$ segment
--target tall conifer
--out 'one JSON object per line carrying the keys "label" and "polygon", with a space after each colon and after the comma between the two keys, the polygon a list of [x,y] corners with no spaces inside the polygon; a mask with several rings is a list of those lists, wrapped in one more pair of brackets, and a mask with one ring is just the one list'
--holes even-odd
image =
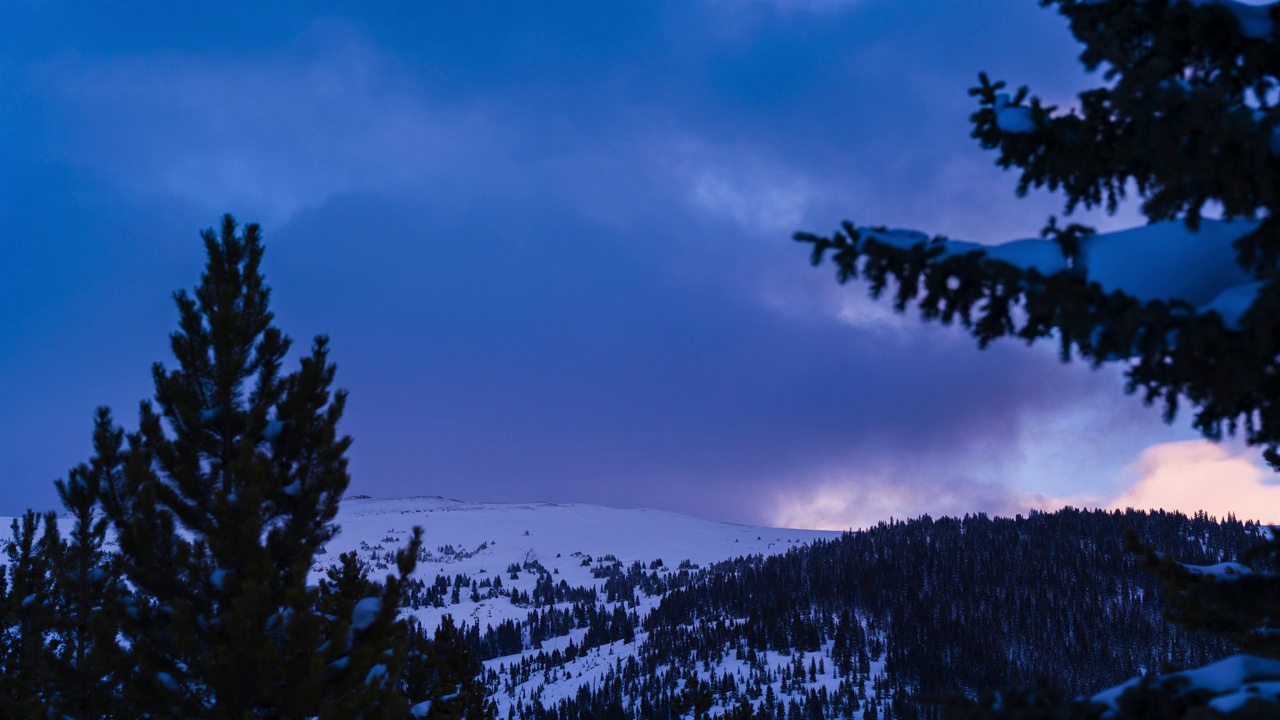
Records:
{"label": "tall conifer", "polygon": [[5,548],[7,566],[0,583],[0,716],[3,720],[39,717],[57,689],[54,676],[57,657],[54,569],[60,561],[61,539],[52,513],[41,515],[29,510],[12,524],[12,539]]}
{"label": "tall conifer", "polygon": [[[119,542],[119,567],[132,588],[120,620],[123,654],[119,666],[123,699],[139,716],[195,718],[405,718],[408,704],[394,688],[402,657],[398,581],[364,586],[369,595],[355,599],[344,615],[320,612],[321,589],[306,582],[317,552],[334,534],[338,502],[349,481],[345,452],[352,441],[337,430],[347,394],[330,389],[336,368],[329,360],[327,337],[318,337],[296,371],[281,374],[290,340],[273,325],[269,292],[260,270],[263,249],[257,225],[238,226],[228,214],[217,232],[202,233],[208,260],[195,294],[176,293],[180,329],[170,337],[177,368],[154,365],[155,399],[141,404],[139,431],[130,434],[119,479],[102,496],[102,508]],[[415,546],[400,556],[400,574],[413,570]]]}
{"label": "tall conifer", "polygon": [[120,704],[121,654],[116,638],[123,598],[128,594],[128,587],[119,581],[116,557],[106,549],[108,522],[98,508],[104,491],[109,492],[118,485],[123,466],[123,433],[114,427],[108,409],[98,409],[93,437],[94,458],[72,470],[67,480],[57,482],[57,493],[74,524],[68,536],[61,544],[58,563],[53,567],[55,633],[59,640],[53,672],[56,688],[48,702],[50,715],[69,720],[129,716],[129,709]]}

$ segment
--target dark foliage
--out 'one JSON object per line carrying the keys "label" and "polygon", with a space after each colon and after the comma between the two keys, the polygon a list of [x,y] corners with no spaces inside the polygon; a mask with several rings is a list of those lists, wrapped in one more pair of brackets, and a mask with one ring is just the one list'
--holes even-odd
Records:
{"label": "dark foliage", "polygon": [[[1011,94],[983,73],[970,93],[978,99],[972,134],[984,148],[998,151],[997,165],[1018,171],[1018,194],[1037,187],[1063,193],[1067,215],[1079,207],[1115,210],[1128,193],[1136,196],[1148,221],[1179,221],[1197,229],[1207,206],[1219,208],[1225,219],[1245,217],[1257,222],[1234,243],[1238,265],[1260,284],[1239,325],[1181,298],[1142,301],[1119,288],[1104,288],[1089,279],[1088,255],[1081,250],[1092,229],[1050,218],[1042,234],[1060,248],[1066,268],[1050,275],[992,258],[984,250],[947,254],[941,237],[901,243],[847,222],[830,237],[798,232],[794,239],[812,245],[812,263],[834,262],[838,280],[866,279],[875,298],[894,285],[896,310],[918,305],[924,319],[962,323],[982,346],[1004,336],[1032,342],[1057,337],[1064,362],[1077,355],[1095,365],[1127,358],[1127,391],[1164,405],[1166,421],[1173,421],[1181,403],[1194,407],[1193,426],[1209,440],[1240,433],[1249,444],[1264,446],[1273,465],[1280,464],[1280,209],[1280,63],[1279,6],[1208,0],[1041,0],[1059,10],[1084,48],[1080,58],[1086,69],[1101,72],[1101,85],[1080,94],[1074,108],[1048,107],[1024,87]],[[1171,617],[1185,626],[1215,632],[1245,651],[1280,656],[1280,538],[1272,537],[1248,555],[1266,567],[1231,575],[1203,571],[1158,541],[1133,545],[1165,581],[1171,600]],[[1213,713],[1204,702],[1155,679],[1126,695],[1117,711],[1124,717],[1190,717]],[[1016,706],[997,699],[985,709],[1005,717],[1037,717],[1046,704],[1040,699]],[[1277,712],[1274,692],[1271,700],[1262,711]]]}
{"label": "dark foliage", "polygon": [[[0,589],[0,718],[407,718],[415,701],[400,678],[414,676],[414,692],[435,693],[433,681],[448,682],[454,692],[476,697],[478,666],[462,641],[449,635],[425,644],[437,658],[424,670],[421,641],[400,616],[405,578],[413,569],[422,543],[417,529],[406,547],[392,554],[397,572],[375,583],[350,555],[318,585],[307,584],[316,555],[337,530],[333,520],[349,479],[345,454],[351,440],[336,431],[347,396],[330,388],[335,373],[325,337],[319,337],[293,373],[281,373],[290,342],[272,323],[268,290],[260,271],[263,248],[256,225],[240,227],[227,215],[219,231],[202,233],[209,262],[194,294],[176,293],[181,328],[170,337],[177,369],[154,365],[155,399],[141,404],[139,430],[126,435],[101,408],[95,422],[93,460],[72,470],[57,489],[74,525],[64,540],[53,517],[27,513],[14,527]],[[456,717],[441,704],[439,711],[416,713],[425,717]],[[483,705],[471,702],[472,717],[487,717]],[[419,653],[406,653],[411,636]]]}

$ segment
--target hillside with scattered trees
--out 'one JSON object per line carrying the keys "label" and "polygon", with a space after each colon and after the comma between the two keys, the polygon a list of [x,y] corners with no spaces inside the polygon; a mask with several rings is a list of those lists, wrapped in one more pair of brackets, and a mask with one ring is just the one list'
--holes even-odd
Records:
{"label": "hillside with scattered trees", "polygon": [[486,662],[485,682],[506,716],[525,718],[674,718],[678,717],[931,718],[990,687],[1029,686],[1049,676],[1070,695],[1088,695],[1147,672],[1199,666],[1227,656],[1232,649],[1225,641],[1169,624],[1158,580],[1126,546],[1126,534],[1168,549],[1189,563],[1206,564],[1237,560],[1260,536],[1257,524],[1174,513],[1064,510],[1008,519],[981,515],[891,522],[798,547],[780,555],[743,557],[702,568],[593,558],[594,585],[573,588],[535,562],[508,570],[536,577],[534,592],[513,589],[511,580],[438,575],[433,584],[416,579],[408,595],[414,604],[464,608],[468,594],[517,604],[525,616],[493,625],[463,624],[462,635]]}

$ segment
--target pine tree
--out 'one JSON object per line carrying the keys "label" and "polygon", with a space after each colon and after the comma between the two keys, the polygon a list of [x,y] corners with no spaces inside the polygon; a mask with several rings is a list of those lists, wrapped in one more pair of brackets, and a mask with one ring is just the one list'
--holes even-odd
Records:
{"label": "pine tree", "polygon": [[55,628],[60,641],[53,670],[56,687],[48,702],[51,716],[73,719],[129,716],[128,709],[118,706],[119,680],[120,651],[116,641],[122,603],[129,590],[118,581],[115,557],[105,549],[108,522],[97,509],[103,491],[117,486],[123,464],[123,433],[114,428],[110,414],[104,407],[97,412],[93,440],[95,454],[91,461],[72,470],[67,480],[56,482],[58,495],[74,522],[70,535],[60,546],[60,561],[53,569]]}
{"label": "pine tree", "polygon": [[0,568],[0,599],[0,718],[44,716],[71,719],[131,716],[119,703],[119,682],[113,667],[119,659],[117,640],[118,613],[124,589],[116,577],[113,557],[104,550],[107,523],[95,509],[99,487],[119,473],[121,434],[111,428],[110,415],[101,409],[95,422],[95,459],[72,470],[67,481],[57,481],[57,491],[74,524],[64,540],[52,513],[40,516],[30,510],[12,525],[13,539],[6,547],[7,568]]}
{"label": "pine tree", "polygon": [[41,515],[29,510],[12,524],[12,539],[5,548],[7,571],[1,578],[0,588],[0,718],[9,719],[39,717],[58,688],[54,678],[58,647],[54,629],[57,619],[55,608],[54,570],[60,559],[61,539],[52,513]]}
{"label": "pine tree", "polygon": [[404,691],[407,697],[422,698],[423,702],[416,706],[419,716],[432,720],[451,720],[457,718],[466,718],[470,720],[491,720],[496,717],[496,706],[488,697],[488,691],[482,680],[483,667],[450,616],[445,615],[431,637],[417,623],[411,623],[408,634],[410,651],[405,673]]}
{"label": "pine tree", "polygon": [[[1095,365],[1127,358],[1127,390],[1164,406],[1166,420],[1172,421],[1182,403],[1194,408],[1193,426],[1209,440],[1237,434],[1280,462],[1280,108],[1280,12],[1275,4],[1253,6],[1219,0],[1040,0],[1057,7],[1084,48],[1080,60],[1089,71],[1102,70],[1103,84],[1080,94],[1077,108],[1049,107],[1023,87],[1012,94],[983,74],[971,92],[978,100],[972,134],[984,148],[997,150],[999,167],[1019,170],[1018,194],[1041,187],[1063,193],[1067,216],[1078,208],[1116,210],[1129,193],[1135,194],[1149,222],[1180,221],[1192,232],[1201,226],[1205,206],[1220,208],[1224,219],[1242,218],[1251,222],[1234,243],[1237,263],[1255,282],[1218,289],[1247,299],[1248,311],[1231,318],[1217,301],[1199,307],[1187,298],[1145,300],[1090,280],[1087,245],[1095,240],[1092,228],[1049,219],[1042,234],[1061,254],[1061,263],[1008,263],[1009,256],[937,238],[845,224],[830,237],[798,232],[795,239],[812,245],[812,263],[831,257],[840,282],[865,278],[875,298],[894,285],[894,307],[918,306],[925,320],[958,321],[984,346],[1003,336],[1033,342],[1057,336],[1064,361],[1077,356]],[[1273,533],[1254,554],[1257,566],[1229,578],[1152,556],[1174,594],[1175,617],[1191,626],[1222,632],[1248,650],[1280,659],[1280,537]],[[1162,700],[1140,711],[1179,714],[1203,710],[1203,703],[1165,702],[1177,692],[1153,680],[1148,689]],[[1280,699],[1254,701],[1239,712],[1275,712]]]}
{"label": "pine tree", "polygon": [[[333,521],[349,478],[345,454],[351,440],[337,432],[347,394],[329,389],[335,374],[326,337],[318,337],[296,371],[283,375],[281,369],[291,341],[273,325],[269,292],[259,268],[264,251],[256,224],[242,229],[227,215],[218,234],[208,229],[202,236],[209,260],[195,294],[176,293],[181,328],[170,337],[177,369],[154,365],[155,399],[141,404],[139,430],[128,434],[118,469],[98,492],[98,504],[117,538],[119,570],[131,588],[120,617],[121,655],[114,670],[120,682],[121,702],[134,717],[233,718],[405,718],[409,707],[394,683],[402,662],[402,624],[396,619],[402,587],[394,575],[385,584],[370,584],[338,614],[322,612],[322,588],[306,583],[318,550],[338,531]],[[413,569],[416,546],[398,558],[401,578]],[[73,473],[65,499],[75,500],[84,473]],[[109,420],[99,423],[98,433],[119,445]]]}
{"label": "pine tree", "polygon": [[[209,260],[194,297],[179,291],[180,331],[170,336],[179,369],[154,366],[156,401],[142,403],[140,429],[126,437],[105,407],[98,410],[93,434],[94,458],[72,470],[56,489],[74,525],[64,540],[53,515],[28,512],[14,523],[0,571],[0,718],[121,718],[400,718],[424,715],[423,697],[441,701],[432,717],[492,717],[493,709],[477,676],[482,669],[451,625],[429,641],[418,626],[397,617],[422,544],[419,527],[396,556],[397,572],[376,583],[350,553],[316,586],[306,584],[318,551],[336,533],[337,504],[349,481],[345,453],[351,439],[336,434],[346,392],[329,390],[336,369],[327,359],[327,339],[320,336],[294,373],[279,372],[291,342],[274,327],[259,266],[263,252],[257,226],[239,227],[226,215],[219,235],[202,233]],[[409,644],[435,658],[426,678],[419,663],[406,663]],[[107,549],[109,532],[118,544],[118,553]]]}

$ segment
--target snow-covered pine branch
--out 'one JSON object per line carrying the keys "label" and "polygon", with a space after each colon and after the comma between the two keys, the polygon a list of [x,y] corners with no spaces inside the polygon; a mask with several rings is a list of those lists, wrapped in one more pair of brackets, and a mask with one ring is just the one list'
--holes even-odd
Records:
{"label": "snow-covered pine branch", "polygon": [[[1161,402],[1170,422],[1183,402],[1193,406],[1195,428],[1209,440],[1240,432],[1248,443],[1266,447],[1265,457],[1280,471],[1280,107],[1280,45],[1277,40],[1277,4],[1251,5],[1225,0],[1041,0],[1067,17],[1073,34],[1085,47],[1079,59],[1088,71],[1101,71],[1100,85],[1079,94],[1077,106],[1064,109],[1046,105],[1024,86],[1011,94],[983,73],[970,93],[978,99],[972,134],[985,149],[997,150],[997,166],[1018,171],[1017,194],[1039,187],[1063,194],[1067,216],[1079,208],[1114,211],[1131,195],[1140,201],[1148,226],[1102,236],[1077,223],[1062,227],[1052,217],[1039,239],[984,246],[846,222],[830,237],[798,232],[794,239],[811,244],[814,265],[830,257],[840,282],[865,279],[874,298],[892,289],[896,310],[917,306],[926,320],[962,323],[982,346],[1007,335],[1029,342],[1056,337],[1064,361],[1078,356],[1094,364],[1125,362],[1129,392],[1140,391],[1146,403]],[[1179,623],[1219,633],[1245,651],[1280,658],[1274,618],[1280,616],[1280,543],[1273,535],[1240,564],[1208,569],[1185,566],[1138,545],[1164,579]],[[1094,709],[1110,717],[1184,717],[1214,711],[1273,718],[1280,703],[1280,663],[1242,654],[1216,666],[1135,681],[1094,697]],[[1078,716],[1081,704],[1044,703],[1045,693],[995,693],[976,708],[978,717],[1049,717]],[[1222,221],[1205,220],[1205,209],[1220,210]]]}
{"label": "snow-covered pine branch", "polygon": [[[1122,232],[1096,235],[1064,230],[1049,238],[1020,240],[993,246],[929,237],[919,232],[860,227],[848,222],[830,237],[798,232],[795,239],[811,244],[814,264],[829,258],[836,266],[839,280],[866,279],[875,298],[891,288],[896,309],[917,306],[925,319],[959,323],[970,330],[981,346],[1005,335],[1033,342],[1055,336],[1065,360],[1074,354],[1096,364],[1124,360],[1131,392],[1141,390],[1145,401],[1164,403],[1167,418],[1172,419],[1183,401],[1195,408],[1194,426],[1206,436],[1217,439],[1242,429],[1250,444],[1280,444],[1280,335],[1274,332],[1274,318],[1280,317],[1280,285],[1253,280],[1235,261],[1233,242],[1257,228],[1255,221],[1205,221],[1194,231],[1177,222],[1164,222]],[[1229,376],[1223,359],[1231,358]]]}

